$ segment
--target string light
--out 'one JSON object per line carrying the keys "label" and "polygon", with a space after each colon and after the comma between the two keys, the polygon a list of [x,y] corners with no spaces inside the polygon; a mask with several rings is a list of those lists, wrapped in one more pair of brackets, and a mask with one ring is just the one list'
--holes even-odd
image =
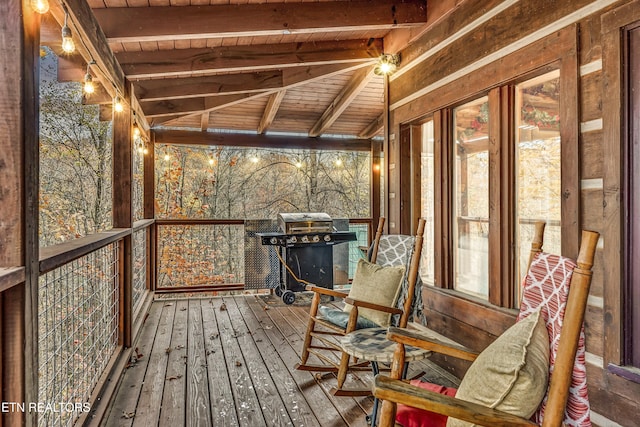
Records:
{"label": "string light", "polygon": [[338,159],[335,161],[335,165],[339,167],[343,165],[341,164],[343,164],[341,159]]}
{"label": "string light", "polygon": [[300,169],[302,167],[302,163],[299,161],[298,160],[295,164],[296,167]]}
{"label": "string light", "polygon": [[215,162],[216,161],[212,158],[209,159],[209,164],[213,166]]}
{"label": "string light", "polygon": [[72,37],[72,33],[70,28],[68,25],[68,14],[66,6],[63,6],[65,13],[64,24],[62,28],[62,48],[64,52],[69,54],[75,52],[75,44]]}
{"label": "string light", "polygon": [[87,66],[87,70],[84,79],[84,84],[83,88],[85,93],[87,94],[91,94],[95,92],[95,87],[93,83],[93,79],[90,73],[90,67],[91,63],[95,63],[95,61],[91,61]]}
{"label": "string light", "polygon": [[251,159],[251,162],[254,163],[258,163],[259,159],[257,156],[253,156]]}
{"label": "string light", "polygon": [[30,3],[33,10],[40,14],[44,14],[48,12],[49,10],[49,4],[48,0],[31,0]]}
{"label": "string light", "polygon": [[170,159],[170,158],[169,154],[165,154],[164,159],[165,161],[169,161]]}
{"label": "string light", "polygon": [[146,144],[143,150],[143,155],[147,155],[148,153],[148,148],[146,146]]}
{"label": "string light", "polygon": [[141,133],[139,128],[137,122],[134,122],[133,127],[133,135],[134,139],[140,138]]}
{"label": "string light", "polygon": [[124,111],[124,106],[120,97],[121,96],[116,95],[114,99],[114,104],[113,104],[115,112],[120,113]]}

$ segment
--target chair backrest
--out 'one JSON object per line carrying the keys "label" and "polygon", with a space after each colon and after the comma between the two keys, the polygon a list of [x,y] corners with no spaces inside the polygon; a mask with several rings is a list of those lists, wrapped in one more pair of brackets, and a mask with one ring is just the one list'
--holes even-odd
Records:
{"label": "chair backrest", "polygon": [[406,267],[406,269],[396,307],[403,310],[402,316],[392,316],[392,325],[400,327],[406,327],[407,323],[417,317],[422,317],[421,283],[418,273],[425,225],[425,221],[420,219],[415,236],[399,235],[382,235],[381,228],[384,224],[385,219],[381,218],[371,254],[370,261],[382,266],[396,266],[401,265]]}
{"label": "chair backrest", "polygon": [[523,280],[523,288],[522,299],[518,321],[540,308],[546,323],[550,341],[550,380],[547,394],[534,417],[535,422],[544,426],[560,426],[563,421],[571,421],[571,425],[590,425],[585,371],[583,322],[591,279],[591,270],[599,233],[583,231],[581,246],[577,262],[565,257],[544,253],[533,244],[529,269]]}

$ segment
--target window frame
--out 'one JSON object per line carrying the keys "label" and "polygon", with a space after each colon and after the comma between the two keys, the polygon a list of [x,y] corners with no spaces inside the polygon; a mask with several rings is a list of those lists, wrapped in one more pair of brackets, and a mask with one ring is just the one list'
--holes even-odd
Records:
{"label": "window frame", "polygon": [[[515,124],[515,86],[519,83],[557,69],[560,73],[561,158],[562,164],[562,254],[576,259],[578,253],[580,222],[579,148],[578,85],[577,30],[575,26],[570,26],[556,34],[529,45],[499,60],[484,66],[475,73],[450,83],[429,94],[429,100],[414,102],[410,107],[414,112],[420,109],[434,118],[435,148],[435,197],[438,202],[435,211],[435,285],[426,291],[440,294],[432,304],[439,311],[455,318],[459,317],[449,298],[457,298],[456,304],[467,305],[469,310],[482,311],[514,307],[516,266],[513,249],[515,242]],[[484,95],[489,96],[489,116],[500,120],[490,120],[489,221],[489,296],[486,300],[453,290],[454,266],[452,242],[453,164],[453,108]],[[487,329],[486,320],[479,315],[471,319],[465,318],[466,323]],[[420,123],[404,116],[401,108],[394,116],[396,123]],[[429,101],[440,102],[440,105],[428,105]],[[505,64],[517,64],[513,67],[505,67]]]}

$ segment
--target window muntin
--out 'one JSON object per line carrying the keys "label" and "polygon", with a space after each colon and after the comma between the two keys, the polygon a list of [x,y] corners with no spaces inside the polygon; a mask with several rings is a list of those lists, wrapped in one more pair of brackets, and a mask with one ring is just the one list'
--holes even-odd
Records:
{"label": "window muntin", "polygon": [[530,243],[533,237],[535,221],[542,220],[546,222],[544,241],[544,251],[552,253],[561,253],[561,177],[560,98],[560,72],[557,70],[526,81],[516,86],[515,132],[516,228],[516,247],[518,248],[516,264],[518,280],[526,273],[530,251]]}
{"label": "window muntin", "polygon": [[454,186],[453,226],[454,258],[454,289],[486,299],[488,295],[489,272],[488,267],[489,235],[489,119],[488,97],[482,97],[454,109],[454,168],[453,172]]}

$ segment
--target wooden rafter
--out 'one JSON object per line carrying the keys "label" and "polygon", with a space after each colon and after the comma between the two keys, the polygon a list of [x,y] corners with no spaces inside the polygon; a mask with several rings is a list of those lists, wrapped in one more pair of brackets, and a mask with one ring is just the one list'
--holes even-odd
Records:
{"label": "wooden rafter", "polygon": [[264,96],[266,92],[255,94],[248,93],[216,96],[193,98],[170,100],[147,102],[144,103],[144,109],[146,117],[152,117],[171,116],[185,114],[200,114],[204,112],[210,112],[242,102],[257,97]]}
{"label": "wooden rafter", "polygon": [[383,51],[382,39],[366,39],[364,40],[352,40],[236,46],[225,46],[214,48],[199,48],[117,53],[117,58],[128,78],[132,80],[153,77],[170,77],[209,73],[252,72],[261,70],[276,69],[306,65],[315,65],[339,63],[355,63],[375,60]]}
{"label": "wooden rafter", "polygon": [[[320,67],[299,67],[289,70],[291,73],[284,73],[283,79],[287,84],[281,89],[290,89],[310,82],[315,81],[345,72],[359,69],[367,64],[333,64]],[[142,103],[145,108],[149,105],[153,105],[153,111],[149,109],[145,109],[145,114],[154,114],[153,125],[155,126],[179,117],[186,117],[187,115],[200,114],[206,111],[201,110],[195,110],[198,106],[205,107],[204,97],[191,99],[200,99],[201,101],[178,100],[172,101],[171,100],[152,103],[146,102]],[[243,94],[237,94],[238,99],[228,95],[216,97],[230,103],[215,103],[208,111],[218,110],[254,98],[255,93],[245,93]],[[272,91],[262,92],[256,95],[261,96],[276,92]],[[241,96],[245,96],[245,98],[238,98]]]}
{"label": "wooden rafter", "polygon": [[203,113],[201,117],[201,131],[207,131],[207,130],[209,126],[210,113],[208,111],[204,113]]}
{"label": "wooden rafter", "polygon": [[358,134],[358,138],[369,139],[374,136],[383,128],[384,124],[384,113],[380,115]]}
{"label": "wooden rafter", "polygon": [[257,130],[259,134],[263,134],[273,121],[276,115],[280,105],[286,93],[286,90],[282,90],[272,94],[269,99],[266,106],[262,117]]}
{"label": "wooden rafter", "polygon": [[138,42],[189,39],[275,35],[298,33],[323,33],[329,31],[361,30],[366,31],[422,25],[426,22],[426,1],[373,0],[344,2],[340,1],[297,3],[261,3],[171,7],[167,6],[141,7],[114,7],[95,9],[94,13],[110,42],[121,42],[134,41]]}
{"label": "wooden rafter", "polygon": [[368,67],[356,72],[349,82],[331,103],[309,132],[309,137],[315,137],[320,135],[333,124],[349,105],[375,76],[374,71],[374,67]]}
{"label": "wooden rafter", "polygon": [[256,72],[226,74],[218,75],[163,79],[141,80],[133,82],[136,96],[140,101],[150,101],[166,99],[175,99],[195,97],[257,92],[280,89],[345,72],[359,68],[364,64],[342,63],[316,66],[306,66]]}

